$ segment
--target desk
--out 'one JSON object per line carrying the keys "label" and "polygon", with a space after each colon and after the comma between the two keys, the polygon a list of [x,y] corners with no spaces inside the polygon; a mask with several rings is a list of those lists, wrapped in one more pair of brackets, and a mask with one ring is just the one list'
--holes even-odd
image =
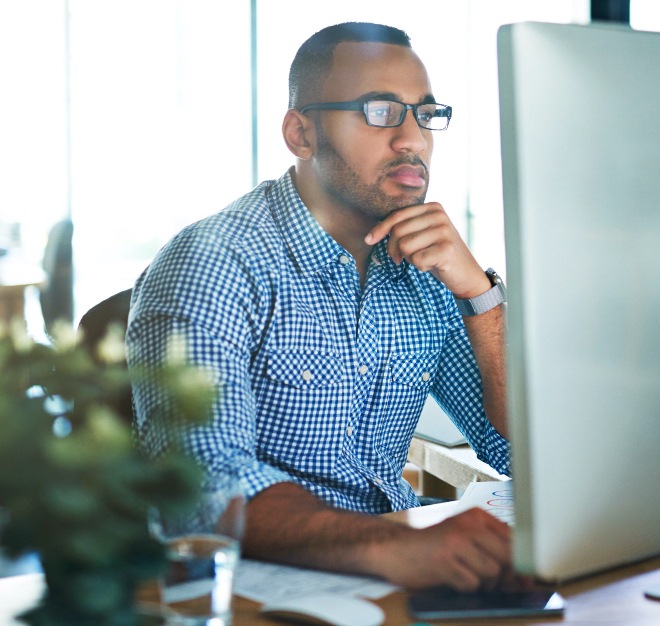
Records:
{"label": "desk", "polygon": [[471,482],[477,481],[482,482],[486,481],[507,480],[507,477],[498,473],[488,465],[477,459],[476,454],[468,445],[449,447],[427,441],[418,437],[414,437],[409,449],[408,460],[422,470],[421,481],[421,491],[422,495],[448,498],[453,499],[457,497],[456,490],[465,490]]}
{"label": "desk", "polygon": [[[643,595],[646,588],[660,586],[660,557],[637,564],[613,570],[560,586],[558,590],[568,602],[564,618],[546,621],[533,619],[515,620],[515,624],[544,624],[609,622],[623,625],[660,624],[660,602],[648,599]],[[11,622],[9,615],[28,608],[38,599],[43,590],[43,582],[40,575],[25,575],[0,580],[0,625],[5,626],[19,626],[19,622]],[[446,518],[452,514],[455,503],[444,503],[386,515],[395,523],[403,523],[418,527],[426,526]],[[405,626],[415,621],[406,612],[406,593],[398,592],[376,601],[385,611],[387,616],[384,626]],[[258,615],[259,604],[237,596],[234,600],[234,615],[233,626],[254,626],[283,624]],[[458,624],[475,624],[484,622],[461,620]],[[153,592],[144,597],[154,597]],[[446,625],[450,622],[438,622]]]}
{"label": "desk", "polygon": [[[629,626],[645,624],[651,625],[660,624],[660,601],[650,600],[644,596],[644,589],[660,586],[660,556],[637,564],[614,569],[592,576],[558,586],[557,591],[565,598],[567,606],[563,619],[551,618],[509,620],[505,623],[526,624],[547,624],[578,623],[582,624],[611,623]],[[419,528],[441,521],[451,515],[456,504],[452,502],[391,513],[385,516],[396,522]],[[387,626],[401,626],[413,622],[405,608],[405,593],[395,593],[377,602],[387,611]],[[458,622],[436,622],[440,624],[484,624],[478,621],[462,620]],[[493,623],[504,623],[495,619]]]}

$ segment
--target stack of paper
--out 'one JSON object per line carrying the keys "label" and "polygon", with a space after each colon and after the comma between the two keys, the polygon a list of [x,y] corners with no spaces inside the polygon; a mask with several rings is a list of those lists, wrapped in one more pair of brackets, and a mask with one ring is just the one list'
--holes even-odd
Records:
{"label": "stack of paper", "polygon": [[515,523],[513,481],[490,481],[488,482],[472,482],[465,491],[464,494],[458,502],[456,508],[456,513],[460,513],[474,507],[482,508],[492,515],[511,525]]}

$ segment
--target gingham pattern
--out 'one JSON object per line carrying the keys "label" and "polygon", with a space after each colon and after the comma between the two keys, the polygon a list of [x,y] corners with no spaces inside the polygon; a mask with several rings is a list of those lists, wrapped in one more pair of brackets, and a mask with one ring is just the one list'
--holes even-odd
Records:
{"label": "gingham pattern", "polygon": [[[186,228],[164,247],[135,285],[127,342],[130,363],[159,363],[172,332],[186,334],[191,361],[212,368],[221,391],[211,425],[187,431],[186,446],[212,473],[228,462],[240,469],[248,497],[277,482],[294,480],[335,506],[378,514],[417,505],[416,496],[401,477],[410,442],[426,397],[430,391],[455,422],[480,457],[502,473],[508,473],[508,443],[493,430],[482,409],[480,378],[462,320],[451,295],[440,282],[404,262],[397,267],[386,253],[384,242],[374,248],[365,286],[361,291],[354,259],[321,228],[301,202],[288,173],[279,180],[265,182],[221,212]],[[134,391],[138,437],[148,451],[155,455],[167,445],[168,433],[158,418],[168,411],[152,388],[137,385]]]}

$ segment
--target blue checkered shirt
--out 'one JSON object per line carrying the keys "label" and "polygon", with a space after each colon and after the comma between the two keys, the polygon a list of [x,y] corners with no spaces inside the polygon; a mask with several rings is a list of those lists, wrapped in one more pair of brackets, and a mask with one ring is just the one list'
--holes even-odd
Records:
{"label": "blue checkered shirt", "polygon": [[[157,363],[164,355],[169,336],[182,333],[187,339],[189,360],[212,370],[220,391],[210,423],[186,431],[186,447],[212,474],[229,463],[239,469],[248,498],[275,483],[293,480],[336,507],[377,513],[417,506],[417,498],[401,476],[415,427],[429,391],[453,420],[480,457],[501,473],[508,473],[508,443],[492,428],[483,411],[480,375],[463,323],[449,291],[435,278],[404,262],[396,266],[387,254],[384,241],[374,247],[363,289],[353,258],[325,232],[305,208],[287,172],[280,180],[265,182],[217,214],[187,227],[163,248],[135,285],[127,340],[129,363]],[[150,387],[135,385],[136,432],[144,448],[154,455],[167,446],[170,434],[154,416],[163,409],[163,399]]]}

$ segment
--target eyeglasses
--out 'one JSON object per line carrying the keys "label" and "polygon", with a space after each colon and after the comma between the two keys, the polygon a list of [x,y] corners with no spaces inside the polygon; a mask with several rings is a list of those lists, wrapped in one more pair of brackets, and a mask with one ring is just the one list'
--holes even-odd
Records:
{"label": "eyeglasses", "polygon": [[415,118],[420,127],[431,130],[446,130],[452,115],[452,107],[435,103],[422,103],[413,105],[391,100],[356,100],[347,102],[312,103],[301,108],[299,113],[304,114],[309,110],[334,110],[363,111],[367,125],[378,127],[396,127],[403,124],[408,110],[412,110]]}

